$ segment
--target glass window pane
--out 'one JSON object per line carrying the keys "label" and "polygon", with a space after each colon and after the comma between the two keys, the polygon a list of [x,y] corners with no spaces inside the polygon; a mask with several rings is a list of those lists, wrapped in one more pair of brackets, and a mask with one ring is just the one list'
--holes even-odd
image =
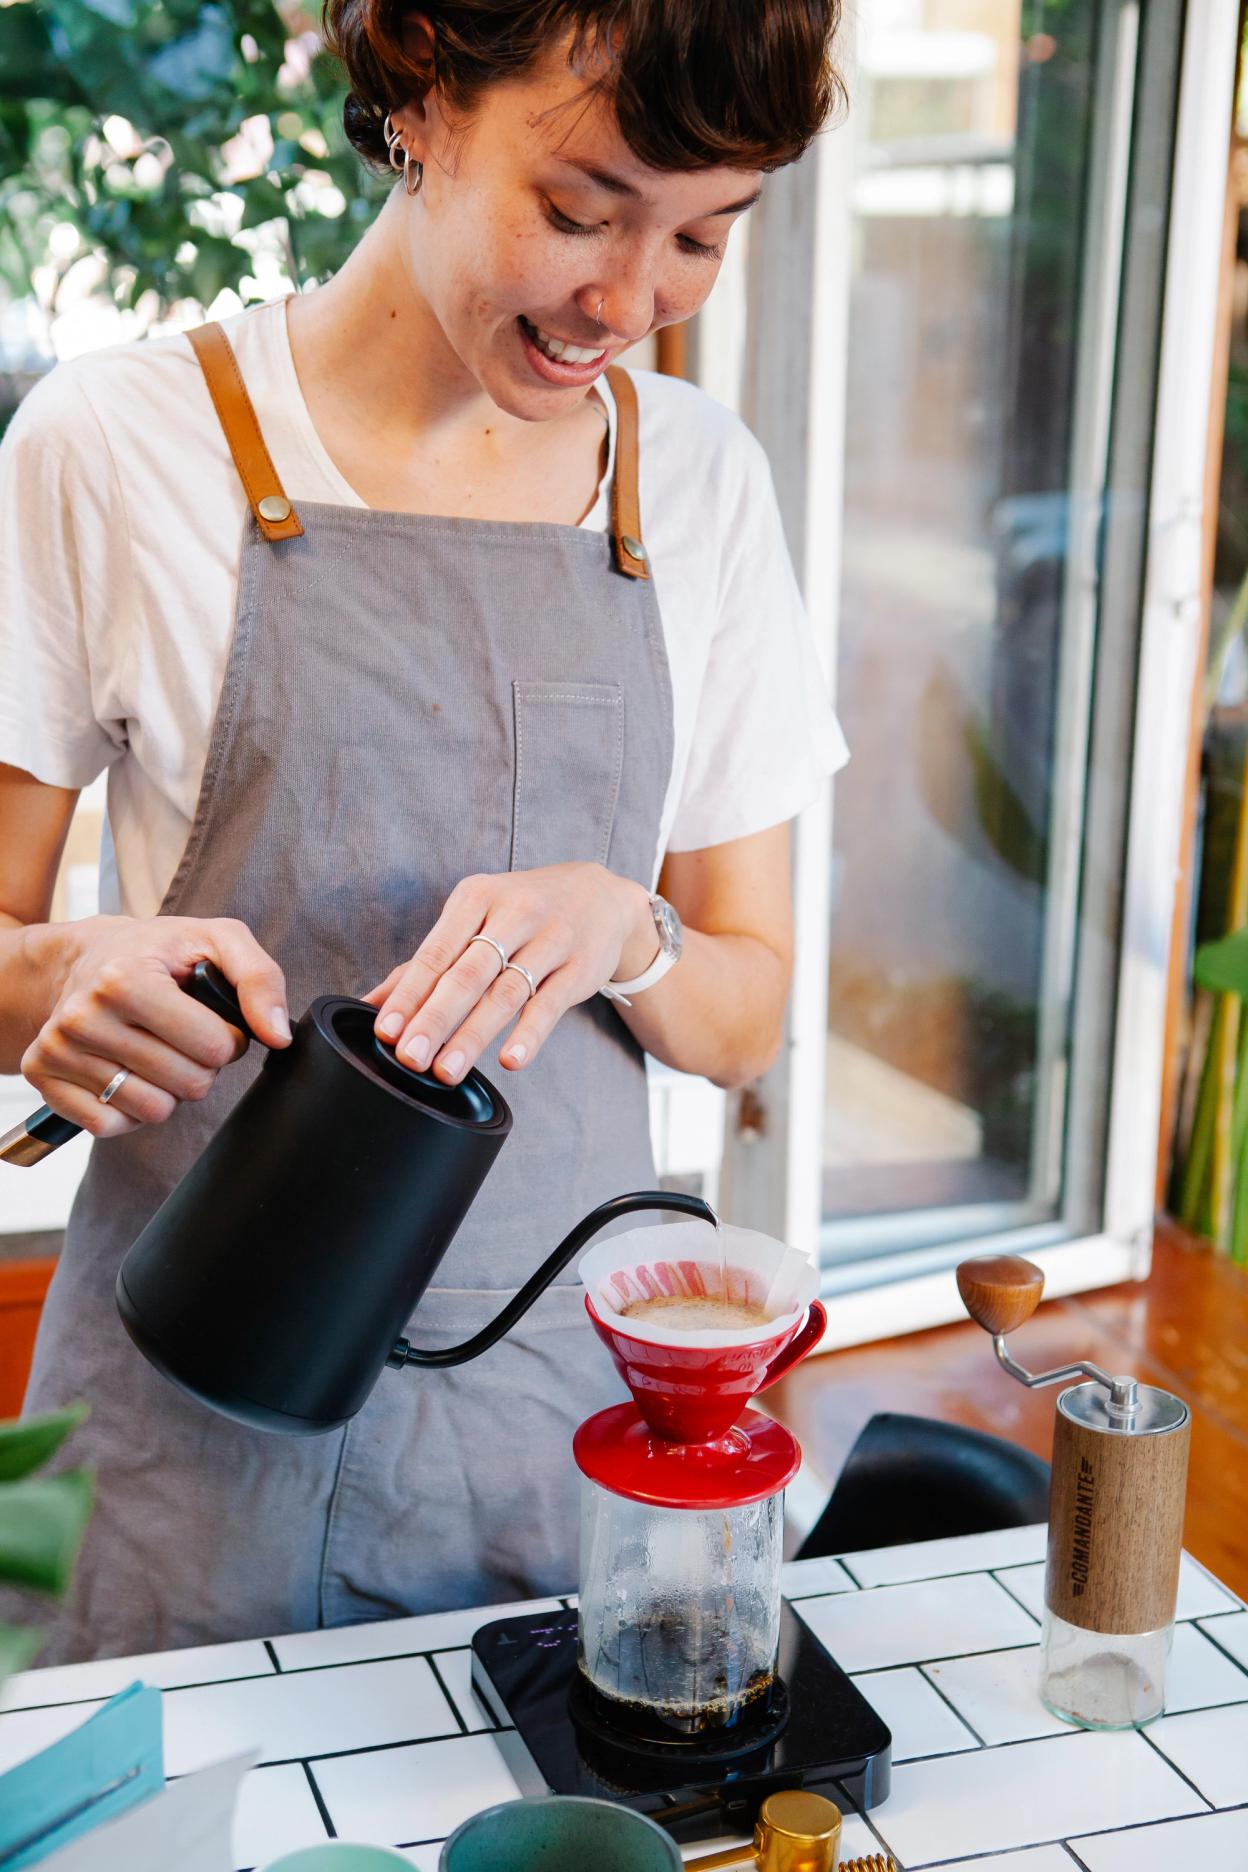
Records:
{"label": "glass window pane", "polygon": [[877,0],[862,10],[854,117],[853,241],[838,699],[853,757],[836,788],[824,1173],[825,1221],[926,1211],[926,1240],[1053,1216],[1059,1199],[1077,863],[1068,865],[1060,836],[1074,801],[1058,795],[1086,758],[1086,703],[1069,667],[1080,608],[1072,581],[1081,529],[1096,525],[1079,468],[1080,406],[1097,389],[1085,355],[1097,339],[1087,312],[1088,217],[1120,214],[1121,197],[1093,185],[1106,151],[1098,138],[1098,7],[1084,0],[1042,10],[1010,0]]}

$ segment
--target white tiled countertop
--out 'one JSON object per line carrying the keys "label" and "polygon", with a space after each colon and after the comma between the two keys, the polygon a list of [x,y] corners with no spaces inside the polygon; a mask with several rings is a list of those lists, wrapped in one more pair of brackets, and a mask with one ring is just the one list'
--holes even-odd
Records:
{"label": "white tiled countertop", "polygon": [[[785,1592],[893,1730],[893,1766],[890,1798],[866,1817],[846,1817],[843,1855],[890,1850],[905,1870],[935,1865],[987,1872],[1136,1872],[1248,1872],[1248,1608],[1185,1556],[1165,1717],[1141,1732],[1090,1735],[1057,1722],[1040,1704],[1035,1688],[1045,1529],[1035,1527],[791,1564],[785,1572]],[[399,1846],[422,1872],[435,1872],[440,1841],[472,1812],[519,1793],[469,1685],[469,1642],[476,1627],[494,1617],[557,1606],[548,1600],[28,1672],[10,1680],[0,1703],[0,1771],[68,1731],[115,1691],[138,1679],[163,1688],[166,1770],[173,1777],[258,1743],[263,1760],[244,1782],[235,1842],[238,1867],[250,1868],[328,1835]]]}

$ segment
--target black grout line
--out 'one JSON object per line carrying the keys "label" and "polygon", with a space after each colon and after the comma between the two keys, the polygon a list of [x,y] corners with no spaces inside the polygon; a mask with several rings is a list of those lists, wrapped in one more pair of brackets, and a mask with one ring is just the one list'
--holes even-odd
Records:
{"label": "black grout line", "polygon": [[[998,1845],[980,1852],[958,1854],[955,1859],[915,1862],[908,1872],[937,1872],[938,1868],[975,1861],[988,1860],[1003,1854],[1024,1853],[1049,1845],[1061,1847],[1071,1854],[1077,1864],[1083,1865],[1066,1837],[1054,1836],[1041,1840],[1031,1840],[1021,1845]],[[1076,1841],[1109,1839],[1166,1825],[1212,1817],[1212,1813],[1248,1812],[1248,1802],[1229,1808],[1220,1808],[1209,1812],[1168,1815],[1144,1822],[1130,1822],[1093,1833],[1076,1834]]]}
{"label": "black grout line", "polygon": [[[1159,1759],[1167,1764],[1210,1810],[1214,1810],[1214,1804],[1198,1785],[1159,1747],[1148,1734],[1146,1729],[1141,1728],[1137,1731]],[[1199,1712],[1185,1712],[1195,1714]]]}
{"label": "black grout line", "polygon": [[[982,1745],[984,1755],[997,1753],[1011,1748],[1022,1747],[1041,1742],[1062,1740],[1089,1732],[1078,1729],[1064,1729],[1060,1735],[1054,1734],[1013,1738],[1003,1742]],[[977,1752],[973,1750],[947,1750],[909,1758],[897,1764],[898,1769],[933,1762],[945,1762],[956,1756],[964,1756]]]}
{"label": "black grout line", "polygon": [[[1036,1650],[1040,1648],[1038,1639],[1024,1643],[990,1646],[984,1650],[946,1654],[935,1657],[925,1657],[903,1660],[895,1664],[856,1666],[845,1674],[855,1677],[875,1671],[922,1667],[931,1664],[959,1661],[1011,1652]],[[845,1671],[843,1663],[840,1668]]]}
{"label": "black grout line", "polygon": [[[1011,1587],[1005,1580],[1000,1578],[997,1572],[990,1570],[989,1576],[993,1578],[996,1582],[1009,1596],[1039,1627],[1043,1622]],[[1005,1572],[1010,1569],[1000,1569]]]}
{"label": "black grout line", "polygon": [[336,1760],[405,1748],[417,1748],[466,1739],[492,1740],[498,1732],[488,1731],[466,1732],[458,1727],[428,1736],[402,1738],[383,1743],[360,1745],[334,1750],[314,1752],[305,1756],[276,1758],[257,1765],[266,1768],[300,1763]]}
{"label": "black grout line", "polygon": [[1248,1675],[1248,1668],[1244,1665],[1243,1661],[1226,1648],[1211,1632],[1207,1631],[1202,1623],[1197,1623],[1196,1627],[1207,1640],[1214,1646],[1215,1650],[1235,1665],[1243,1674]]}
{"label": "black grout line", "polygon": [[1025,1567],[1044,1567],[1046,1560],[998,1562],[995,1566],[985,1565],[962,1567],[934,1574],[894,1580],[884,1580],[869,1584],[859,1583],[843,1556],[814,1556],[814,1561],[825,1558],[835,1558],[851,1577],[860,1592],[873,1592],[892,1586],[924,1585],[937,1584],[944,1580],[985,1575],[994,1578],[997,1571],[1020,1570]]}
{"label": "black grout line", "polygon": [[455,1701],[433,1658],[428,1659],[429,1666],[455,1717],[463,1734],[469,1734],[466,1722]]}
{"label": "black grout line", "polygon": [[[0,1712],[4,1716],[26,1713],[33,1713],[43,1709],[81,1707],[89,1703],[105,1703],[121,1692],[102,1692],[98,1691],[82,1697],[60,1699],[51,1703],[20,1706]],[[183,1690],[212,1688],[217,1684],[270,1683],[275,1673],[265,1673],[206,1680],[190,1684],[165,1686],[144,1686],[158,1688],[162,1696],[176,1694]],[[134,1681],[142,1682],[142,1678],[138,1676]]]}
{"label": "black grout line", "polygon": [[[991,1859],[1007,1853],[1025,1853],[1049,1844],[1062,1847],[1083,1872],[1088,1870],[1067,1838],[1053,1837],[1045,1840],[1029,1841],[1021,1846],[995,1846],[976,1853],[960,1853],[956,1860],[921,1862],[910,1867],[909,1872],[927,1872],[931,1868]],[[1146,1822],[1132,1822],[1076,1836],[1077,1840],[1099,1840],[1183,1821],[1213,1817],[1208,1813],[1166,1815]],[[900,1872],[908,1870],[867,1813],[861,1810],[840,1783],[834,1783],[845,1814],[860,1819],[884,1851],[896,1858]],[[337,1837],[311,1773],[308,1759],[296,1763],[304,1768],[323,1820],[333,1837]],[[427,1846],[441,1846],[446,1836],[431,1836],[396,1843],[395,1850],[411,1850]],[[1248,1811],[1247,1802],[1213,1810],[1216,1814]],[[293,1764],[266,1763],[251,1772],[260,1772],[270,1767]]]}
{"label": "black grout line", "polygon": [[[465,1736],[492,1740],[499,1734],[515,1732],[510,1729],[504,1731],[501,1727],[491,1730],[469,1731],[462,1728],[462,1719],[461,1728],[421,1737],[406,1737],[383,1743],[356,1746],[335,1750],[316,1752],[307,1756],[278,1758],[259,1764],[258,1768],[266,1768],[303,1763],[342,1759],[356,1755],[360,1756],[404,1748],[419,1748],[461,1739]],[[983,1755],[995,1753],[1045,1742],[1071,1740],[1094,1733],[1074,1725],[1064,1725],[1060,1732],[1053,1734],[1012,1738],[996,1743],[981,1743]],[[943,1750],[924,1755],[909,1757],[903,1762],[897,1762],[898,1769],[933,1762],[946,1762],[956,1755],[975,1754],[975,1750]],[[1211,1806],[1206,1797],[1179,1769],[1175,1768],[1176,1772],[1207,1805]],[[971,1734],[976,1733],[954,1705],[950,1705]],[[1154,1750],[1168,1766],[1174,1767],[1174,1763],[1155,1745]],[[1213,1708],[1244,1708],[1242,1702],[1228,1705],[1209,1706]],[[1181,1715],[1197,1715],[1207,1713],[1202,1710],[1178,1713]],[[1148,1740],[1147,1731],[1137,1731]],[[458,1712],[452,1703],[452,1712],[458,1717]],[[1125,1829],[1111,1828],[1111,1832]],[[1061,1842],[1046,1841],[1035,1844]]]}
{"label": "black grout line", "polygon": [[272,1641],[266,1639],[262,1641],[265,1649],[273,1665],[275,1673],[282,1674],[282,1666],[274,1648]]}
{"label": "black grout line", "polygon": [[[989,1746],[963,1713],[935,1680],[928,1676],[925,1668],[921,1665],[917,1667],[921,1677],[949,1708],[957,1719],[972,1736],[981,1748]],[[964,1751],[946,1751],[951,1753]]]}
{"label": "black grout line", "polygon": [[299,1764],[303,1767],[304,1774],[328,1836],[331,1839],[337,1838],[336,1830],[318,1786],[313,1775],[308,1761],[304,1760]]}
{"label": "black grout line", "polygon": [[1219,1710],[1239,1710],[1248,1705],[1248,1695],[1206,1704],[1198,1704],[1182,1710],[1168,1710],[1163,1708],[1162,1717],[1154,1720],[1163,1720],[1180,1721],[1187,1717],[1202,1715]]}
{"label": "black grout line", "polygon": [[[1192,1565],[1222,1593],[1233,1601],[1232,1610],[1248,1610],[1248,1603],[1221,1580],[1203,1563],[1187,1550],[1183,1548],[1182,1552]],[[1219,1616],[1222,1614],[1207,1614],[1197,1616]]]}
{"label": "black grout line", "polygon": [[[436,1652],[428,1650],[406,1652],[283,1669],[274,1657],[275,1671],[271,1673],[252,1673],[236,1677],[215,1678],[184,1684],[157,1686],[163,1695],[175,1695],[185,1690],[210,1689],[219,1685],[245,1683],[270,1683],[275,1674],[294,1676],[311,1675],[333,1670],[347,1670],[373,1664],[430,1658],[439,1652],[471,1649],[470,1645],[438,1646]],[[82,1697],[61,1699],[51,1703],[20,1706],[0,1711],[0,1715],[28,1713],[46,1708],[67,1708],[107,1700],[117,1692],[107,1693],[97,1691]],[[263,1641],[267,1648],[269,1641]]]}
{"label": "black grout line", "polygon": [[[406,1651],[383,1656],[354,1659],[284,1669],[278,1664],[275,1672],[213,1679],[161,1687],[161,1695],[175,1695],[185,1690],[210,1689],[220,1684],[257,1683],[270,1683],[275,1674],[299,1676],[363,1667],[367,1665],[424,1659],[428,1661],[443,1652],[471,1649],[471,1644],[463,1645],[444,1645],[420,1651]],[[97,1692],[82,1697],[62,1699],[52,1703],[21,1706],[0,1711],[0,1716],[33,1712],[41,1709],[78,1707],[89,1703],[106,1702],[113,1693]]]}

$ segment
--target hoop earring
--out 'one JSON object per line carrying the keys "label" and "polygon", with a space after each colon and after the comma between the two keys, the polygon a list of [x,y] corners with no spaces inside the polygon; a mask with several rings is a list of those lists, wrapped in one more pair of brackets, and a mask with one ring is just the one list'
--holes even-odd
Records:
{"label": "hoop earring", "polygon": [[[423,184],[423,162],[412,158],[405,150],[403,164],[403,176],[405,192],[410,198],[419,194]],[[414,186],[410,178],[412,171],[415,176]]]}
{"label": "hoop earring", "polygon": [[401,133],[393,126],[390,113],[386,113],[382,124],[383,137],[387,147],[388,157],[391,167],[397,171],[402,165],[395,160],[396,150],[400,148]]}

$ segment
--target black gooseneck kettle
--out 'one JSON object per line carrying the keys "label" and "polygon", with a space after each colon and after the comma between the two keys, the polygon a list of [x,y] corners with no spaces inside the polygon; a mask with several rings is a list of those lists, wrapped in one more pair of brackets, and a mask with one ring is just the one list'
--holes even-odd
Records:
{"label": "black gooseneck kettle", "polygon": [[[358,1412],[386,1365],[449,1366],[480,1356],[505,1334],[601,1228],[634,1210],[675,1210],[719,1223],[708,1203],[681,1193],[647,1191],[618,1195],[583,1218],[491,1322],[460,1346],[422,1352],[400,1336],[512,1129],[512,1114],[499,1092],[475,1069],[456,1086],[404,1066],[374,1034],[375,1008],[351,997],[316,998],[295,1028],[291,1046],[269,1054],[259,1075],[127,1252],[118,1271],[115,1300],[134,1344],[166,1378],[213,1409],[247,1425],[298,1435],[330,1432]],[[252,1039],[233,988],[214,965],[201,961],[184,990]],[[78,1129],[44,1108],[18,1129],[42,1148],[8,1160],[34,1162]]]}

